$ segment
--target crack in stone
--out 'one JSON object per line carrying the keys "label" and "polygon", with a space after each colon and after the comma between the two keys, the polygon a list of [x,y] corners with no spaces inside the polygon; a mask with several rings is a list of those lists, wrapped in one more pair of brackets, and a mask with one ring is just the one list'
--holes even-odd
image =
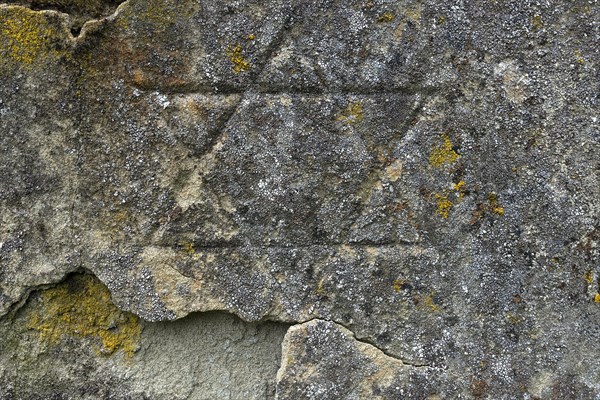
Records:
{"label": "crack in stone", "polygon": [[396,88],[350,87],[342,87],[330,89],[328,88],[314,88],[287,90],[284,88],[273,87],[252,83],[243,86],[244,91],[234,87],[229,86],[225,87],[190,84],[171,88],[158,86],[154,87],[140,87],[134,85],[137,89],[143,92],[158,92],[168,95],[238,95],[242,96],[250,92],[261,95],[300,95],[308,97],[335,96],[370,96],[403,95],[410,96],[417,95],[430,96],[438,93],[443,88],[435,86],[427,86],[423,87],[411,86],[400,86]]}
{"label": "crack in stone", "polygon": [[87,0],[83,1],[79,0],[3,0],[0,4],[12,5],[30,9],[30,10],[39,12],[44,11],[55,11],[67,15],[71,33],[75,38],[79,36],[82,31],[84,26],[89,22],[103,20],[115,14],[118,8],[130,0]]}
{"label": "crack in stone", "polygon": [[[378,248],[380,249],[402,247],[416,247],[420,246],[420,242],[399,240],[382,243],[365,243],[343,242],[330,243],[308,244],[293,244],[289,245],[281,244],[268,244],[264,245],[244,244],[233,244],[227,243],[206,245],[191,243],[196,251],[202,250],[237,249],[261,249],[265,250],[270,249],[287,249],[292,250],[296,249],[333,248],[346,247],[362,249]],[[152,247],[177,250],[177,247],[174,247],[166,245],[149,245]]]}
{"label": "crack in stone", "polygon": [[331,322],[345,329],[351,333],[354,340],[361,343],[372,347],[380,352],[385,356],[400,362],[404,365],[408,367],[419,368],[433,368],[430,364],[412,362],[405,360],[398,356],[389,352],[388,350],[383,349],[373,342],[365,338],[359,338],[355,332],[348,326],[338,321],[332,319],[316,318],[312,318],[290,326],[290,328],[300,325],[315,321]]}

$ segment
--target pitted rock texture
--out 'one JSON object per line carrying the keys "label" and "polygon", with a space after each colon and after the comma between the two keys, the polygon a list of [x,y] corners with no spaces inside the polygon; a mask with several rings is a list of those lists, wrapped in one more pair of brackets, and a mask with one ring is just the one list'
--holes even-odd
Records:
{"label": "pitted rock texture", "polygon": [[[270,320],[296,325],[287,333],[277,386],[280,399],[326,392],[322,398],[559,398],[600,399],[600,277],[598,203],[600,8],[596,1],[552,1],[509,0],[456,2],[433,0],[263,1],[129,0],[88,15],[79,35],[72,35],[74,10],[29,5],[0,4],[0,315],[7,321],[39,288],[56,285],[72,272],[84,270],[101,279],[118,309],[148,321],[170,321],[194,312],[225,311],[250,322]],[[101,352],[80,357],[72,366],[97,372],[107,356]],[[352,382],[342,378],[331,360],[339,347],[341,370],[352,368]],[[42,379],[30,371],[18,379]],[[80,340],[71,331],[60,336]]]}

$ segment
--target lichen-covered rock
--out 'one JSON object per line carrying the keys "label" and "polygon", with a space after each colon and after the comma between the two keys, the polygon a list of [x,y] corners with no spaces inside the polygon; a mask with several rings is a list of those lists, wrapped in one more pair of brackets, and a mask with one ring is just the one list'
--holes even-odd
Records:
{"label": "lichen-covered rock", "polygon": [[[98,317],[81,327],[81,315],[68,310],[78,297],[64,296],[57,285],[71,272],[86,270],[105,284],[116,307],[108,315],[131,312],[145,321],[169,321],[197,311],[227,311],[249,322],[270,320],[292,325],[284,348],[300,362],[283,358],[279,397],[309,396],[310,377],[317,377],[333,398],[543,398],[598,398],[600,394],[600,283],[598,208],[599,186],[598,62],[600,9],[594,2],[513,0],[452,2],[436,0],[204,1],[143,0],[78,2],[14,1],[0,6],[0,316],[7,332],[48,333],[40,346],[48,346],[56,337],[95,342],[95,349],[64,367],[99,372],[106,353],[131,353],[133,360],[143,360],[143,347],[102,337],[119,334],[119,317],[111,329]],[[319,347],[321,337],[339,344],[342,370],[358,359],[365,360],[350,382],[333,369],[334,350]],[[38,316],[36,329],[12,321],[22,308]],[[19,375],[20,382],[45,382],[29,369]],[[55,287],[55,295],[32,295],[43,287]],[[15,374],[4,375],[7,387],[14,387]],[[143,393],[121,385],[123,396]],[[54,329],[65,317],[77,321]],[[245,370],[247,360],[228,361]],[[111,380],[102,380],[97,393],[103,392]],[[151,398],[168,395],[145,392]]]}
{"label": "lichen-covered rock", "polygon": [[60,284],[33,293],[25,305],[0,322],[0,398],[4,400],[21,399],[201,399],[208,400],[225,398],[262,400],[274,398],[276,373],[281,359],[281,341],[288,326],[275,323],[248,324],[233,316],[220,313],[193,314],[175,322],[149,323],[132,314],[118,310],[111,301],[108,289],[99,281],[89,274],[74,274]]}

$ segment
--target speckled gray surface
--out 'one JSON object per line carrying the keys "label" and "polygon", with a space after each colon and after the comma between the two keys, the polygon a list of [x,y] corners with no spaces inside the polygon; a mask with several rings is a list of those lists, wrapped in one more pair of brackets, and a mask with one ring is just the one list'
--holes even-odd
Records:
{"label": "speckled gray surface", "polygon": [[[20,330],[17,315],[32,308],[31,294],[51,289],[71,273],[85,271],[98,277],[108,288],[116,306],[147,321],[171,321],[195,312],[225,311],[251,323],[270,320],[291,327],[283,340],[279,374],[271,384],[279,398],[356,399],[383,398],[600,399],[599,166],[598,75],[600,8],[596,1],[418,0],[225,1],[218,2],[143,0],[81,2],[44,0],[0,6],[0,312],[5,330]],[[72,363],[86,362],[92,375],[113,355],[88,353]],[[113,368],[100,386],[125,380],[128,367]],[[56,398],[94,398],[94,394],[56,390]],[[143,393],[127,387],[105,398],[126,398]],[[40,341],[56,354],[68,354],[65,344]],[[228,388],[209,393],[228,393],[233,398],[249,398]],[[63,341],[84,340],[66,332]],[[243,357],[236,368],[248,368]],[[183,390],[190,399],[203,398]]]}

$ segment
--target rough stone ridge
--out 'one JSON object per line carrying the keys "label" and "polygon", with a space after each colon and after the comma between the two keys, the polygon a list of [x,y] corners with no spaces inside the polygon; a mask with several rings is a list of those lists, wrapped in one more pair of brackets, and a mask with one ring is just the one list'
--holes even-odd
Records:
{"label": "rough stone ridge", "polygon": [[[454,2],[438,0],[241,0],[11,1],[0,6],[0,398],[152,398],[273,398],[329,398],[365,399],[378,398],[600,399],[599,132],[600,9],[596,1],[479,0]],[[232,340],[235,357],[219,354]],[[96,316],[85,317],[98,304]]]}

